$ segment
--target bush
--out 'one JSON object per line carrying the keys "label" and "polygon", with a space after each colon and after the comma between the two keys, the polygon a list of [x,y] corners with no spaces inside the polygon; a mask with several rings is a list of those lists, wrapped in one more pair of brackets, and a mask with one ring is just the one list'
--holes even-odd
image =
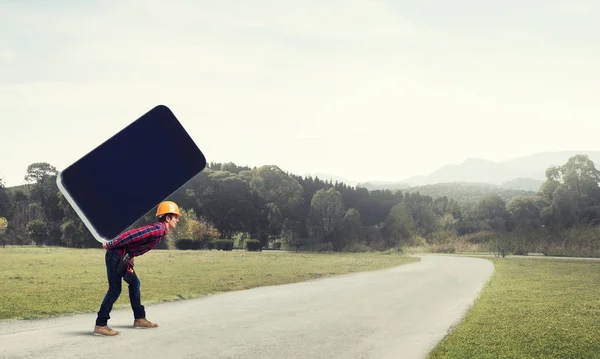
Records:
{"label": "bush", "polygon": [[280,248],[281,250],[282,243],[279,241],[277,241],[273,243],[273,249],[279,250]]}
{"label": "bush", "polygon": [[363,243],[358,243],[354,242],[349,244],[344,247],[343,251],[346,252],[351,252],[355,253],[364,252],[370,252],[372,251],[370,247]]}
{"label": "bush", "polygon": [[182,250],[197,250],[202,249],[202,243],[201,241],[190,239],[185,238],[177,240],[176,239],[175,245],[177,249]]}
{"label": "bush", "polygon": [[206,241],[217,240],[220,234],[218,230],[210,223],[202,220],[196,220],[192,219],[187,222],[188,228],[188,233],[192,238],[205,240]]}
{"label": "bush", "polygon": [[233,250],[234,242],[234,240],[221,239],[217,239],[212,241],[212,248],[219,250],[229,251]]}
{"label": "bush", "polygon": [[530,237],[516,233],[512,233],[509,240],[510,242],[510,248],[512,252],[516,255],[528,255],[532,248],[531,243]]}
{"label": "bush", "polygon": [[449,242],[445,243],[438,243],[431,245],[431,251],[434,253],[456,253],[456,246],[454,242]]}
{"label": "bush", "polygon": [[508,235],[504,235],[498,234],[490,240],[487,243],[489,250],[494,256],[499,257],[504,257],[508,255],[512,252],[513,244],[510,237]]}
{"label": "bush", "polygon": [[325,243],[319,243],[313,246],[313,251],[318,252],[329,252],[333,251],[333,246],[332,242],[327,242]]}
{"label": "bush", "polygon": [[448,243],[454,241],[458,239],[458,237],[455,231],[443,230],[445,231],[437,231],[432,233],[427,236],[426,241],[420,243],[417,240],[416,243],[409,243],[412,245],[438,244]]}
{"label": "bush", "polygon": [[245,245],[246,243],[246,249],[249,251],[260,251],[263,249],[259,240],[251,239],[250,240],[246,240]]}
{"label": "bush", "polygon": [[469,242],[477,244],[482,243],[486,243],[492,239],[498,234],[494,232],[485,230],[487,231],[475,232],[477,233],[471,233],[461,236],[464,239]]}
{"label": "bush", "polygon": [[167,250],[169,249],[168,238],[164,237],[162,240],[159,244],[154,247],[155,250]]}
{"label": "bush", "polygon": [[548,234],[546,239],[541,246],[543,254],[547,256],[592,257],[600,258],[600,227],[595,227],[577,226],[570,229],[565,229]]}

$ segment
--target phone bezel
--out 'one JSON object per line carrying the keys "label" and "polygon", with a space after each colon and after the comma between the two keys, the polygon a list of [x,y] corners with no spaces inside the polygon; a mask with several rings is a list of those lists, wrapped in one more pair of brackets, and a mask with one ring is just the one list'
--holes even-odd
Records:
{"label": "phone bezel", "polygon": [[[94,238],[101,243],[105,243],[113,239],[107,238],[99,232],[99,230],[92,224],[92,220],[87,216],[82,208],[71,193],[64,182],[63,173],[68,169],[104,145],[143,118],[153,112],[159,113],[165,112],[177,122],[181,132],[187,136],[185,143],[189,144],[187,149],[193,145],[194,151],[197,151],[196,164],[193,171],[188,170],[188,173],[196,175],[206,168],[207,162],[205,155],[198,147],[173,112],[166,105],[159,105],[152,108],[141,116],[82,156],[57,174],[56,179],[56,185],[62,194]],[[185,183],[180,183],[179,188],[174,188],[163,200],[169,197],[182,187]],[[144,212],[136,221],[144,215]],[[122,227],[121,231],[127,229]],[[193,176],[187,179],[189,181]],[[152,209],[148,207],[148,211]],[[111,230],[111,235],[114,230]]]}

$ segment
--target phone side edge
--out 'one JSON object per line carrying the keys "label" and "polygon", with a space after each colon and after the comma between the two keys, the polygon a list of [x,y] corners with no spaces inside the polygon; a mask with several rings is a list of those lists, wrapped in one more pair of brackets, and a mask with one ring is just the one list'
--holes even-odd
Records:
{"label": "phone side edge", "polygon": [[62,171],[60,171],[56,177],[56,183],[59,190],[66,199],[81,220],[88,229],[92,235],[97,241],[101,243],[105,243],[109,241],[109,240],[100,235],[89,221],[83,212],[71,196],[69,192],[63,183],[62,178]]}

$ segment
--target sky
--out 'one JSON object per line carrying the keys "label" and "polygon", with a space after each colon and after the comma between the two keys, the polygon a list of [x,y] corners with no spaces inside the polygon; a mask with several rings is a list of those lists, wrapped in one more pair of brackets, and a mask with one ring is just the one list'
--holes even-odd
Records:
{"label": "sky", "polygon": [[[0,177],[7,186],[22,184],[28,164],[47,161],[60,171],[158,104],[169,106],[210,162],[230,162],[252,166],[273,164],[295,174],[328,173],[355,181],[398,181],[414,175],[425,175],[442,166],[475,157],[498,161],[545,151],[600,149],[600,66],[600,3],[582,0],[495,0],[313,1],[261,0],[249,1],[85,1],[0,0]],[[161,150],[161,139],[157,135],[154,150]]]}

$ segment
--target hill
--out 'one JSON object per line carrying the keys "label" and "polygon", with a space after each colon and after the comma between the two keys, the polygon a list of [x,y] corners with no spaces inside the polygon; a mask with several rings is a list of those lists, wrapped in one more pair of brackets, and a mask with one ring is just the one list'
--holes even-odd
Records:
{"label": "hill", "polygon": [[577,154],[586,154],[600,168],[600,151],[559,151],[557,152],[544,152],[516,158],[505,161],[498,162],[477,158],[470,158],[458,164],[446,165],[425,176],[415,176],[397,181],[368,187],[364,184],[358,184],[371,189],[400,189],[410,187],[429,185],[440,183],[481,183],[491,184],[503,189],[510,189],[536,191],[545,179],[545,173],[548,167],[555,165],[561,165],[567,162],[569,158]]}
{"label": "hill", "polygon": [[496,194],[507,203],[513,198],[519,196],[524,196],[533,195],[537,192],[523,190],[502,188],[496,185],[484,183],[466,183],[452,182],[450,183],[439,183],[435,184],[411,187],[403,190],[406,193],[413,193],[418,192],[423,195],[427,195],[436,198],[445,196],[462,204],[472,204],[476,202],[480,199],[491,194]]}
{"label": "hill", "polygon": [[500,188],[507,189],[511,189],[531,191],[537,192],[542,184],[543,184],[543,180],[530,179],[526,178],[515,178],[515,179],[505,182],[498,187]]}

